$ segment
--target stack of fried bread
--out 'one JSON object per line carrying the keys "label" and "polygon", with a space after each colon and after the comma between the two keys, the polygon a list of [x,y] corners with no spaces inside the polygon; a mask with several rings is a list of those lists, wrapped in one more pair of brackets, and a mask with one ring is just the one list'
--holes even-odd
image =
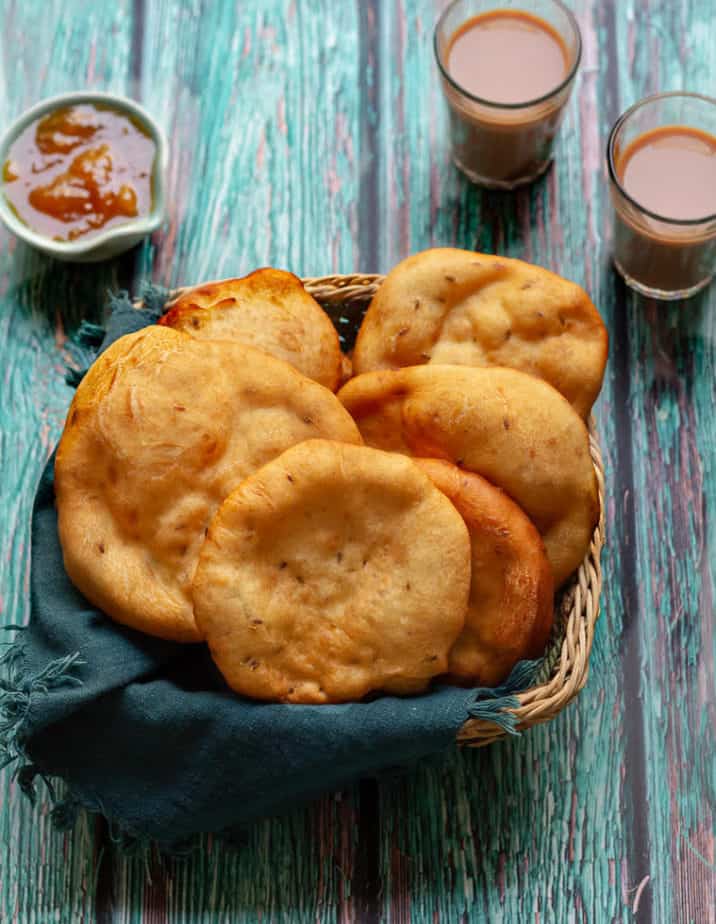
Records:
{"label": "stack of fried bread", "polygon": [[330,319],[294,275],[273,269],[184,291],[159,322],[118,340],[97,359],[76,391],[57,453],[55,479],[60,539],[67,573],[87,599],[114,620],[143,633],[178,642],[205,642],[230,688],[245,696],[267,701],[316,704],[356,701],[374,693],[419,694],[436,678],[463,685],[493,686],[505,679],[518,661],[542,655],[552,626],[555,594],[584,560],[599,516],[597,486],[585,421],[602,385],[608,338],[599,314],[582,288],[542,269],[516,260],[451,249],[435,249],[411,256],[389,273],[365,314],[352,357],[353,377]]}

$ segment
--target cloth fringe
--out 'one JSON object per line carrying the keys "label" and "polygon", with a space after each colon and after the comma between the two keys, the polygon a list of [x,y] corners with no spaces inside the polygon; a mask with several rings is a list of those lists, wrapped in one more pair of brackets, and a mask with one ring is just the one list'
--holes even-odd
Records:
{"label": "cloth fringe", "polygon": [[165,287],[154,284],[144,280],[140,287],[140,297],[143,303],[143,310],[153,316],[153,320],[158,320],[164,312],[166,303],[170,295],[170,290]]}
{"label": "cloth fringe", "polygon": [[[34,675],[27,675],[24,670],[24,655],[21,635],[13,641],[0,658],[0,769],[15,761],[25,760],[21,742],[22,726],[31,708],[33,697],[44,694],[64,684],[80,685],[81,681],[72,673],[73,668],[82,664],[79,651],[61,658],[55,659]],[[31,789],[27,775],[19,781],[24,791]]]}
{"label": "cloth fringe", "polygon": [[72,387],[76,388],[93,360],[97,350],[105,335],[104,327],[83,320],[78,329],[67,342],[66,348],[70,355],[72,364],[66,367],[65,382]]}
{"label": "cloth fringe", "polygon": [[490,688],[479,688],[474,691],[472,702],[467,705],[469,717],[491,722],[501,728],[510,735],[520,736],[514,712],[510,711],[519,707],[519,702],[514,694],[531,686],[540,669],[543,659],[531,661],[527,660],[519,662],[515,665],[506,681],[498,687]]}
{"label": "cloth fringe", "polygon": [[[149,857],[152,848],[158,848],[164,854],[178,858],[185,857],[199,846],[199,838],[175,844],[158,844],[147,838],[131,832],[109,818],[101,806],[79,798],[70,791],[60,798],[57,792],[52,778],[46,775],[29,757],[23,748],[22,727],[31,707],[34,696],[46,694],[62,685],[80,686],[82,682],[72,671],[83,663],[79,652],[52,660],[40,671],[33,675],[27,675],[24,666],[23,640],[21,635],[9,642],[0,642],[7,650],[0,655],[0,771],[14,763],[12,778],[33,806],[37,799],[36,780],[40,778],[46,787],[51,807],[50,816],[54,827],[59,831],[68,831],[74,827],[82,810],[94,815],[100,814],[107,820],[110,840],[116,849],[124,855]],[[24,627],[12,625],[0,628],[22,632]]]}
{"label": "cloth fringe", "polygon": [[[102,325],[88,322],[83,320],[78,329],[67,342],[67,349],[71,358],[71,364],[66,367],[65,382],[75,389],[79,384],[94,360],[107,334],[107,328]],[[140,297],[146,317],[154,324],[164,312],[164,307],[170,295],[170,289],[145,281],[140,285]],[[121,290],[115,293],[107,292],[108,310],[110,314],[136,311],[135,304],[126,290]]]}
{"label": "cloth fringe", "polygon": [[[59,831],[67,831],[73,828],[81,811],[104,815],[101,806],[90,804],[78,798],[71,792],[60,798],[52,780],[25,753],[22,740],[22,727],[36,696],[45,694],[62,685],[80,686],[82,682],[72,670],[83,663],[78,652],[52,661],[33,676],[25,673],[22,636],[8,643],[0,643],[9,647],[0,657],[0,771],[14,763],[12,778],[34,806],[37,799],[36,780],[41,779],[47,790],[51,807],[50,816],[54,827]],[[127,855],[148,854],[152,846],[151,840],[135,835],[108,819],[109,837],[117,849]],[[183,845],[161,845],[162,851],[177,856],[185,856],[188,848]],[[5,626],[6,630],[24,628],[16,626]]]}
{"label": "cloth fringe", "polygon": [[[78,686],[82,683],[71,671],[82,663],[79,652],[51,661],[40,671],[33,675],[27,675],[24,669],[23,639],[21,635],[10,642],[1,644],[10,646],[0,657],[0,769],[16,763],[12,776],[28,799],[34,806],[37,796],[35,781],[38,776],[43,780],[54,805],[52,812],[54,822],[57,811],[57,822],[61,822],[61,805],[58,801],[53,783],[27,756],[22,745],[22,727],[31,707],[33,697],[47,693],[64,684]],[[4,626],[4,630],[24,630],[19,626]]]}

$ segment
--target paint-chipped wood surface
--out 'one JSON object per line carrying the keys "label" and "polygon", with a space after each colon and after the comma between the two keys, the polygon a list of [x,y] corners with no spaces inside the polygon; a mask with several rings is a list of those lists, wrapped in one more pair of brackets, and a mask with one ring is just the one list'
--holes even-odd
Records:
{"label": "paint-chipped wood surface", "polygon": [[269,263],[305,274],[385,270],[406,253],[437,243],[491,250],[540,262],[586,285],[607,320],[612,338],[611,360],[598,413],[608,472],[610,546],[605,557],[605,595],[588,684],[576,703],[552,723],[482,751],[461,751],[392,782],[366,783],[287,817],[257,825],[239,854],[210,840],[191,859],[143,862],[119,856],[101,823],[82,821],[70,835],[52,831],[45,802],[31,808],[6,773],[0,777],[0,922],[34,922],[393,922],[711,922],[716,920],[716,692],[714,688],[714,568],[716,564],[716,288],[689,303],[665,307],[629,295],[609,267],[609,226],[603,155],[608,128],[623,108],[648,92],[682,87],[713,94],[716,83],[716,12],[712,0],[573,0],[584,36],[584,58],[557,149],[557,168],[531,189],[512,195],[478,192],[448,164],[442,106],[432,57],[431,32],[441,0],[185,0],[5,0],[0,3],[0,124],[47,94],[88,86],[135,95],[163,122],[171,141],[168,221],[150,243],[116,262],[85,268],[56,266],[0,232],[0,622],[13,625],[27,618],[28,524],[35,481],[59,433],[71,392],[63,382],[66,338],[82,317],[98,318],[106,289],[130,286],[145,275],[168,285],[243,273]]}

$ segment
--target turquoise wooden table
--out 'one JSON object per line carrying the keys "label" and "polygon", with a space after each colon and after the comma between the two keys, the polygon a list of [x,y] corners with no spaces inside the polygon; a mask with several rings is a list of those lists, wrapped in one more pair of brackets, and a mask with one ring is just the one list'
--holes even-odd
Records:
{"label": "turquoise wooden table", "polygon": [[82,318],[99,319],[105,292],[150,278],[168,285],[239,274],[269,263],[307,275],[385,270],[404,255],[427,246],[450,244],[522,257],[550,267],[587,286],[610,328],[612,347],[604,391],[597,408],[607,467],[609,545],[604,557],[605,591],[588,686],[555,722],[480,751],[459,751],[392,782],[367,782],[285,817],[256,825],[245,849],[236,853],[207,838],[199,852],[184,860],[125,858],[113,845],[102,822],[82,820],[71,834],[53,831],[46,801],[31,807],[6,772],[0,778],[0,921],[5,922],[380,922],[715,922],[716,696],[714,685],[716,526],[715,418],[716,288],[687,303],[667,307],[632,296],[612,272],[603,152],[609,127],[627,105],[655,90],[685,88],[713,94],[716,83],[716,33],[714,0],[574,0],[584,39],[584,58],[559,142],[555,170],[529,190],[510,195],[480,192],[466,183],[447,161],[446,124],[430,47],[438,0],[186,0],[5,0],[0,3],[0,124],[50,93],[85,87],[123,92],[139,99],[162,121],[171,140],[168,219],[159,233],[130,255],[103,265],[75,268],[54,264],[0,232],[0,623],[18,624],[27,618],[29,516],[34,486],[61,428],[72,391],[63,382],[68,339]]}

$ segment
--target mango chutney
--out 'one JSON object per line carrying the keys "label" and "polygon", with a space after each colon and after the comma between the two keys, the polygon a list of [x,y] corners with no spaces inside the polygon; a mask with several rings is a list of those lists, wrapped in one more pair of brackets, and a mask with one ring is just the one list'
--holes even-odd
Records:
{"label": "mango chutney", "polygon": [[18,217],[34,231],[58,241],[71,241],[148,214],[152,208],[152,179],[156,145],[140,123],[121,111],[104,105],[82,104],[58,108],[27,126],[10,147],[2,172],[4,194]]}

